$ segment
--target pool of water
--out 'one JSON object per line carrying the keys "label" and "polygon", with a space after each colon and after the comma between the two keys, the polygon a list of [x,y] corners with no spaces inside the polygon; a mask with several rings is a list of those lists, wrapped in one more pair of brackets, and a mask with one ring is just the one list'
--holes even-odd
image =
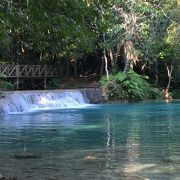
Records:
{"label": "pool of water", "polygon": [[[17,177],[21,180],[74,180],[111,179],[134,180],[139,179],[176,180],[180,180],[180,102],[176,101],[171,103],[157,102],[149,102],[108,105],[97,105],[81,109],[72,109],[37,112],[26,114],[0,115],[0,174],[9,177]],[[13,156],[17,154],[27,152],[38,156],[38,158],[26,159],[17,159]]]}

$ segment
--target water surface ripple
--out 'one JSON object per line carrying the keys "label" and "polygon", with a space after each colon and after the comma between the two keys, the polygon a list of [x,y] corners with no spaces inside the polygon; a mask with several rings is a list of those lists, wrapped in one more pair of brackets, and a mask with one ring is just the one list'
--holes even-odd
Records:
{"label": "water surface ripple", "polygon": [[[26,114],[0,115],[0,174],[9,177],[17,177],[21,180],[82,180],[102,179],[117,180],[130,180],[128,179],[137,180],[147,179],[154,180],[180,180],[180,102],[176,101],[171,103],[157,102],[150,102],[109,105],[95,105],[94,107],[79,109],[69,109],[37,112]],[[23,152],[27,152],[38,156],[38,158],[26,159],[17,159],[13,156]]]}

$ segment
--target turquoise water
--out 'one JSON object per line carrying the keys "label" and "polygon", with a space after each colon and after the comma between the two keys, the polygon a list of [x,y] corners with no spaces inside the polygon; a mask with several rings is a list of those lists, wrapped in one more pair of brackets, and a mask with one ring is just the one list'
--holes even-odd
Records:
{"label": "turquoise water", "polygon": [[[180,101],[170,103],[158,102],[150,102],[109,105],[97,105],[84,109],[71,109],[30,113],[31,114],[3,115],[0,116],[0,174],[9,177],[17,177],[21,180],[76,180],[111,179],[134,180],[139,179],[176,180],[180,180]],[[38,158],[30,159],[17,159],[13,156],[23,152],[27,152],[38,156]]]}

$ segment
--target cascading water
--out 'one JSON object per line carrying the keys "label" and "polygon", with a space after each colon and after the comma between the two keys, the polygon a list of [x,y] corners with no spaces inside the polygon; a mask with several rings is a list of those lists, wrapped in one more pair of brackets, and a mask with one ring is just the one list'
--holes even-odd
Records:
{"label": "cascading water", "polygon": [[26,91],[22,92],[16,92],[10,93],[4,98],[0,100],[0,114],[6,114],[20,112],[27,112],[41,110],[55,109],[72,108],[76,108],[86,106],[89,101],[85,95],[79,90],[74,90],[70,91],[68,90],[66,91],[44,91],[30,92]]}

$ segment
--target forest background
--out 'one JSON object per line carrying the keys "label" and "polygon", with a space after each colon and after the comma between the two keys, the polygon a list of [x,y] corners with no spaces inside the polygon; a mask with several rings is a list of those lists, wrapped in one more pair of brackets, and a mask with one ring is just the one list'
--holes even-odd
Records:
{"label": "forest background", "polygon": [[[131,99],[135,100],[144,99],[160,98],[162,91],[167,98],[180,98],[180,16],[180,0],[81,0],[1,0],[0,5],[0,59],[1,63],[22,64],[46,64],[60,67],[63,70],[64,78],[81,78],[92,77],[99,81],[103,87],[107,100],[122,100]],[[10,89],[15,86],[10,82],[5,81],[3,76],[1,82],[1,89]],[[49,81],[50,86],[61,83],[61,80],[56,79]]]}

